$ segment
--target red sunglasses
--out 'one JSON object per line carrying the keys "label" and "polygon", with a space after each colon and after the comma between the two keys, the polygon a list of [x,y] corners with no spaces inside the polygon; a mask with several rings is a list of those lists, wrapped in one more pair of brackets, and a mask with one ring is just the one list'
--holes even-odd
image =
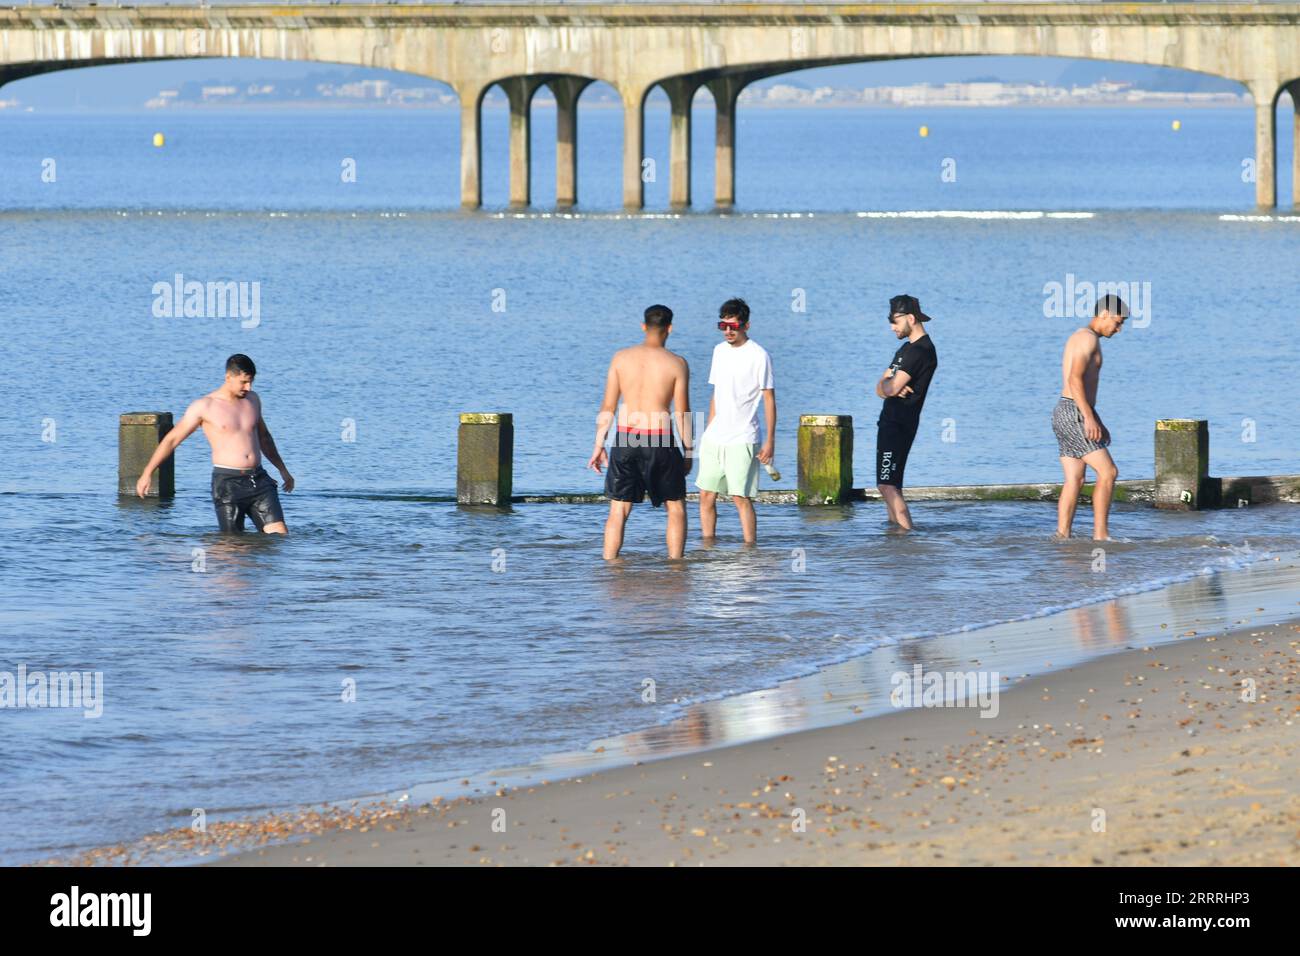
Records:
{"label": "red sunglasses", "polygon": [[742,323],[737,322],[719,321],[717,324],[717,329],[725,331],[727,330],[738,331],[742,328]]}

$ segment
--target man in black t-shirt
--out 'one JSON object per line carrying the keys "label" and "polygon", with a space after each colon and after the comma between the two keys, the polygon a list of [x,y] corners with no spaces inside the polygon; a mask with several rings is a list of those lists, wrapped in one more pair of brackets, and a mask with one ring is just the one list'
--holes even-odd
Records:
{"label": "man in black t-shirt", "polygon": [[897,338],[906,340],[896,353],[889,367],[877,383],[875,393],[884,400],[878,424],[876,467],[877,487],[887,507],[890,521],[906,530],[912,530],[910,514],[902,493],[903,475],[909,451],[915,438],[924,401],[937,364],[937,355],[932,341],[922,324],[931,320],[921,310],[918,299],[909,295],[898,295],[890,299],[889,323]]}

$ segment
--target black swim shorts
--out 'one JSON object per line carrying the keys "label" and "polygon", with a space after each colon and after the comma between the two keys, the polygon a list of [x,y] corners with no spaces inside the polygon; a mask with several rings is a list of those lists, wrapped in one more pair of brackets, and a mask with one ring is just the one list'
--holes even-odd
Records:
{"label": "black swim shorts", "polygon": [[221,531],[245,531],[245,516],[251,517],[257,529],[261,531],[265,525],[285,521],[278,496],[278,485],[260,465],[251,469],[240,469],[213,467],[211,493]]}
{"label": "black swim shorts", "polygon": [[906,461],[917,432],[920,420],[915,424],[908,424],[891,421],[882,421],[878,422],[876,461],[876,476],[877,484],[890,485],[901,488]]}
{"label": "black swim shorts", "polygon": [[605,483],[605,496],[616,501],[641,502],[648,493],[652,506],[657,507],[665,501],[684,500],[686,495],[685,462],[682,452],[670,439],[661,441],[642,441],[625,444],[628,439],[621,433],[609,452],[609,460]]}

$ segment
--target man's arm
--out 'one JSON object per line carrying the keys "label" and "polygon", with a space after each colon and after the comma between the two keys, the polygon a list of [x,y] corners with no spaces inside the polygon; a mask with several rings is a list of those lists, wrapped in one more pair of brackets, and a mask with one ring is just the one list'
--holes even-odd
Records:
{"label": "man's arm", "polygon": [[279,471],[282,477],[282,488],[287,493],[294,489],[295,481],[293,477],[288,471],[279,453],[274,441],[262,415],[260,397],[257,397],[258,420],[257,429],[259,444],[264,455]]}
{"label": "man's arm", "polygon": [[876,384],[876,394],[883,399],[895,397],[905,397],[913,392],[909,384],[911,377],[910,373],[900,370],[887,370]]}
{"label": "man's arm", "polygon": [[602,402],[597,418],[597,424],[593,452],[587,466],[599,474],[608,457],[604,445],[607,434],[614,421],[621,389],[615,361],[611,360],[607,373],[606,385]]}
{"label": "man's arm", "polygon": [[1101,424],[1088,400],[1085,382],[1085,374],[1093,353],[1097,346],[1096,338],[1090,334],[1082,338],[1077,332],[1067,344],[1067,353],[1069,357],[1069,369],[1066,379],[1066,386],[1069,396],[1073,399],[1083,418],[1085,437],[1092,442],[1100,441],[1104,435]]}
{"label": "man's arm", "polygon": [[137,495],[142,498],[147,494],[154,470],[190,435],[202,424],[203,398],[191,403],[177,425],[163,437],[141,473],[136,486]]}
{"label": "man's arm", "polygon": [[774,388],[762,390],[764,405],[764,416],[766,427],[766,439],[757,457],[762,464],[770,464],[774,456],[775,431],[777,416],[775,394]]}
{"label": "man's arm", "polygon": [[674,385],[673,406],[678,431],[689,468],[690,461],[693,456],[693,432],[690,411],[689,388],[689,364],[682,358],[680,372]]}

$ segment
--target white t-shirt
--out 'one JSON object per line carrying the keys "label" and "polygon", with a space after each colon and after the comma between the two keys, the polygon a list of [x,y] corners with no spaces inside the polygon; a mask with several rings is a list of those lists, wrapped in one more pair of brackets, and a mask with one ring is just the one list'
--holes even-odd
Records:
{"label": "white t-shirt", "polygon": [[770,354],[750,338],[740,347],[721,342],[715,347],[708,381],[714,388],[715,416],[701,437],[719,445],[758,443],[758,418],[762,390],[774,388]]}

